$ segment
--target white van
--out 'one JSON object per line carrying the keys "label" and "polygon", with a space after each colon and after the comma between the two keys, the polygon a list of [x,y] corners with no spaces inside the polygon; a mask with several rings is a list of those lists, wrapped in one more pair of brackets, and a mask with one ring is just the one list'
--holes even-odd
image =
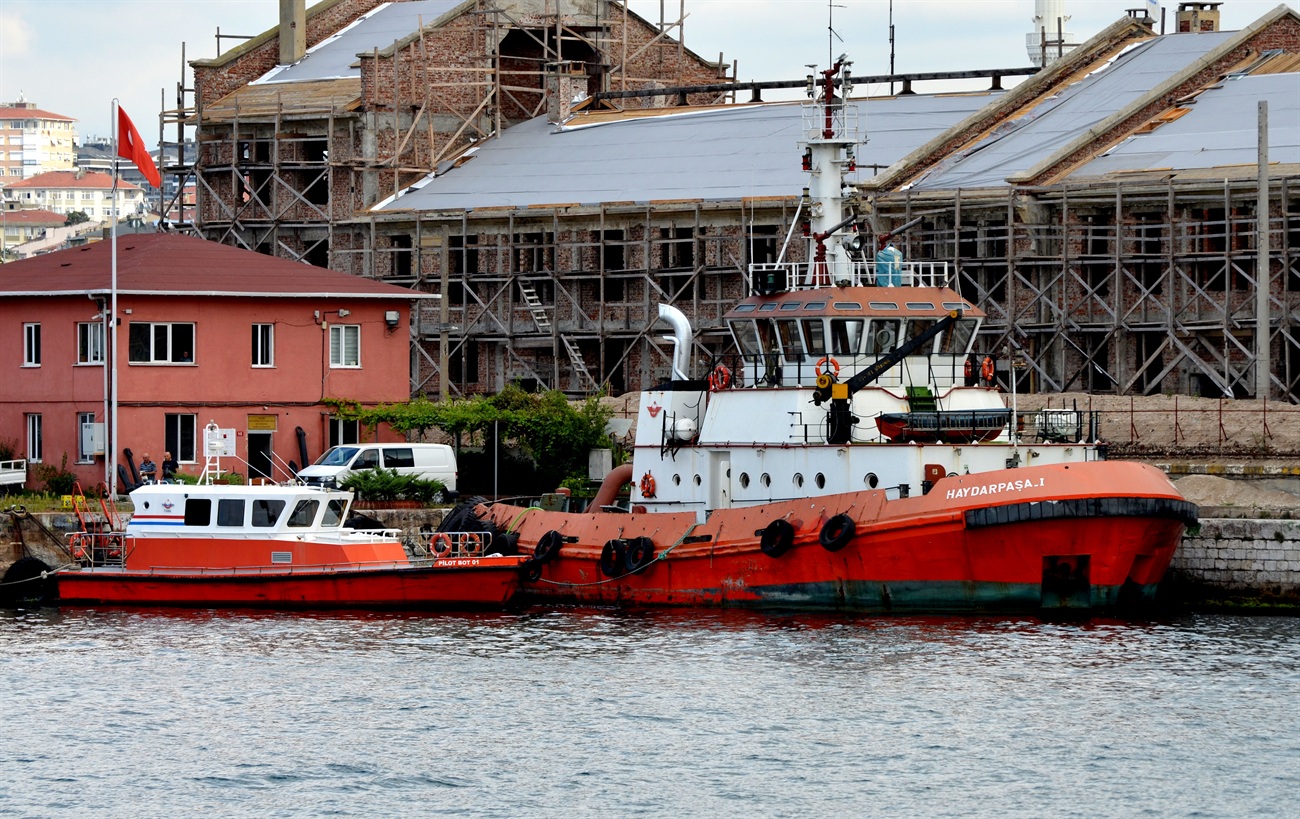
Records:
{"label": "white van", "polygon": [[455,496],[458,472],[454,451],[444,444],[407,443],[385,443],[381,444],[349,444],[330,448],[313,464],[300,470],[298,477],[308,485],[335,488],[354,471],[379,467],[394,470],[401,474],[442,481],[448,491],[443,501]]}

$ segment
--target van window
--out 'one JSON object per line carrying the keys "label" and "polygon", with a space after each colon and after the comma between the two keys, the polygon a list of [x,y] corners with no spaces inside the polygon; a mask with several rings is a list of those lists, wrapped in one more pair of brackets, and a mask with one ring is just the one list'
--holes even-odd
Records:
{"label": "van window", "polygon": [[245,502],[243,499],[220,499],[218,503],[217,526],[238,527],[243,526]]}
{"label": "van window", "polygon": [[294,527],[303,528],[312,526],[318,509],[319,501],[310,499],[304,499],[299,501],[289,518],[287,522],[287,526]]}
{"label": "van window", "polygon": [[383,463],[386,468],[410,467],[414,467],[415,463],[412,449],[408,447],[401,448],[385,448],[383,452]]}
{"label": "van window", "polygon": [[346,446],[338,446],[328,450],[316,461],[316,465],[329,466],[343,466],[347,465],[360,449],[358,447]]}
{"label": "van window", "polygon": [[367,449],[361,453],[351,467],[353,470],[372,469],[379,466],[379,451],[376,449]]}
{"label": "van window", "polygon": [[274,527],[286,505],[286,501],[280,500],[261,499],[254,502],[252,509],[252,527]]}

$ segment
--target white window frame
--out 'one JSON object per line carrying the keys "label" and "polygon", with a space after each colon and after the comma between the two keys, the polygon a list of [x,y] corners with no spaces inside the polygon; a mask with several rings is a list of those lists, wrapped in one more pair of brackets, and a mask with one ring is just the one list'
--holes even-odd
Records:
{"label": "white window frame", "polygon": [[82,365],[103,365],[105,360],[104,353],[104,325],[99,322],[79,322],[77,326],[77,364]]}
{"label": "white window frame", "polygon": [[24,338],[24,367],[41,367],[41,323],[28,322],[23,324]]}
{"label": "white window frame", "polygon": [[352,444],[360,443],[360,428],[358,420],[344,420],[332,414],[329,418],[329,447]]}
{"label": "white window frame", "polygon": [[42,415],[38,413],[30,413],[25,415],[27,438],[27,460],[31,463],[43,463],[43,424]]}
{"label": "white window frame", "polygon": [[[197,332],[195,322],[131,322],[128,329],[127,342],[129,363],[135,365],[163,364],[172,365],[192,365],[196,358],[196,350],[192,348],[177,350],[174,340],[175,333],[173,327],[190,327],[191,346],[197,347]],[[135,358],[130,332],[141,327],[148,327],[148,358]],[[164,357],[155,357],[155,348],[159,341],[157,334],[159,328],[166,328],[166,351]],[[180,353],[189,352],[189,361],[183,360]]]}
{"label": "white window frame", "polygon": [[[330,326],[330,368],[361,368],[360,341],[360,324],[336,324]],[[352,356],[348,355],[348,346],[350,336],[352,345]]]}
{"label": "white window frame", "polygon": [[[179,463],[197,463],[197,455],[201,445],[197,433],[197,416],[193,414],[179,413],[165,413],[164,418],[164,432],[163,436],[164,446]],[[185,426],[189,426],[190,448],[187,452],[183,445],[182,431]],[[169,440],[170,426],[174,423],[176,427],[174,435],[175,445]]]}
{"label": "white window frame", "polygon": [[95,462],[95,454],[92,452],[85,452],[83,446],[85,442],[83,438],[82,431],[83,424],[91,424],[95,423],[96,414],[93,412],[78,412],[76,415],[77,420],[75,429],[78,451],[77,463],[83,464]]}
{"label": "white window frame", "polygon": [[256,323],[252,325],[251,340],[252,347],[251,366],[255,368],[274,368],[274,333],[275,325],[271,323]]}

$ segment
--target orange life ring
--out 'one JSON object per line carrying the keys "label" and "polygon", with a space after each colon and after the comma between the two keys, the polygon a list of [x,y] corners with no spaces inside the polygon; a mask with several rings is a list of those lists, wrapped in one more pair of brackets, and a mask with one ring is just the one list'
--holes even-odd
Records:
{"label": "orange life ring", "polygon": [[470,557],[476,557],[482,554],[484,545],[482,537],[476,533],[466,533],[462,536],[461,551],[462,555]]}
{"label": "orange life ring", "polygon": [[435,558],[443,558],[447,557],[451,554],[453,547],[452,541],[450,535],[443,533],[438,533],[433,536],[430,546],[430,551]]}
{"label": "orange life ring", "polygon": [[968,382],[973,378],[974,372],[974,367],[971,359],[967,358],[964,365],[964,377]]}
{"label": "orange life ring", "polygon": [[656,491],[656,483],[654,477],[647,471],[640,480],[639,485],[640,490],[643,497],[650,498],[655,497]]}
{"label": "orange life ring", "polygon": [[730,370],[724,364],[718,364],[710,374],[708,378],[708,383],[710,391],[718,391],[726,389],[732,384],[732,378]]}
{"label": "orange life ring", "polygon": [[980,371],[981,379],[987,384],[991,385],[994,379],[994,364],[993,360],[990,356],[986,356],[982,361]]}
{"label": "orange life ring", "polygon": [[69,552],[75,560],[83,560],[86,556],[86,552],[82,534],[78,533],[69,534],[68,541]]}
{"label": "orange life ring", "polygon": [[833,376],[838,377],[841,368],[839,363],[835,358],[828,356],[824,356],[815,364],[815,376],[821,376],[822,372],[822,365],[826,363],[827,367],[826,373],[830,373],[833,369]]}

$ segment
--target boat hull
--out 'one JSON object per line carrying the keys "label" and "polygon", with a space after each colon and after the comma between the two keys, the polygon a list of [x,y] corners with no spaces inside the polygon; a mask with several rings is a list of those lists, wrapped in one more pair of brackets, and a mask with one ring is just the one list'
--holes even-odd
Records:
{"label": "boat hull", "polygon": [[136,572],[108,567],[69,570],[58,573],[57,601],[61,605],[169,606],[210,608],[347,609],[429,610],[434,609],[494,609],[509,606],[519,589],[519,556],[437,559],[429,565],[385,568],[322,568],[293,570],[208,570],[199,574],[174,571]]}
{"label": "boat hull", "polygon": [[[517,519],[521,550],[532,551],[547,532],[558,531],[566,539],[554,558],[529,564],[538,579],[524,582],[524,599],[635,606],[679,605],[847,611],[975,611],[1069,609],[1104,610],[1151,599],[1195,510],[1159,470],[1141,464],[1096,462],[1020,469],[942,479],[923,497],[887,500],[883,491],[864,491],[715,511],[701,524],[692,513],[570,514],[495,505],[485,511],[501,526]],[[630,542],[643,536],[654,542],[654,559],[634,573],[628,563],[610,574],[599,565],[611,552],[610,541]],[[763,536],[777,520],[788,521],[792,533],[788,547],[775,557],[771,534]],[[841,515],[852,521],[852,533],[844,538]]]}

